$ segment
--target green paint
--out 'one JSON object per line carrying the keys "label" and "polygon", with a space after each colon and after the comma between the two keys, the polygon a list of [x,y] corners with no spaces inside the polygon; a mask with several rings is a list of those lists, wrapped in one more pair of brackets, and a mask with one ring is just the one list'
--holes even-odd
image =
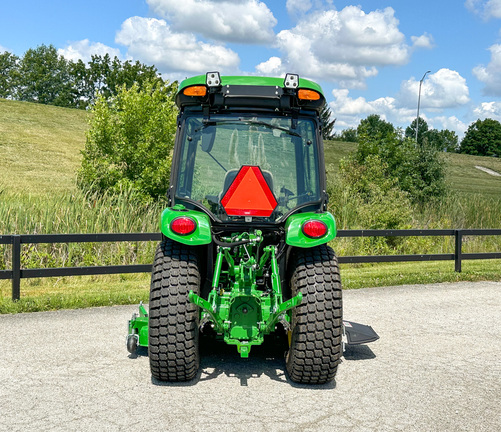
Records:
{"label": "green paint", "polygon": [[[310,212],[306,213],[302,213],[293,215],[288,218],[285,225],[286,237],[286,243],[291,246],[307,248],[322,245],[335,238],[337,233],[335,220],[332,214],[328,212],[319,213]],[[325,236],[317,239],[313,239],[305,235],[302,231],[302,225],[310,220],[318,220],[324,222],[327,226],[328,230]]]}
{"label": "green paint", "polygon": [[[284,87],[284,78],[250,76],[249,76],[221,76],[221,85],[237,85],[260,86],[273,86]],[[194,85],[206,85],[206,75],[199,75],[184,80],[180,83],[179,92],[180,92],[186,87]],[[314,82],[300,77],[299,80],[299,84],[298,88],[311,89],[319,92],[324,96],[321,86]]]}
{"label": "green paint", "polygon": [[[204,213],[192,210],[188,210],[183,206],[179,204],[171,208],[167,208],[162,212],[160,224],[160,230],[166,237],[183,244],[196,246],[201,245],[210,244],[212,241],[210,220],[208,216]],[[173,232],[170,227],[171,222],[179,216],[185,216],[190,217],[195,220],[197,226],[194,232],[188,235],[180,235]]]}
{"label": "green paint", "polygon": [[141,302],[139,306],[139,316],[135,315],[132,318],[129,322],[129,335],[136,334],[139,336],[138,346],[148,347],[148,315],[145,308]]}
{"label": "green paint", "polygon": [[[226,343],[235,345],[242,358],[248,357],[252,346],[263,344],[264,336],[274,331],[277,323],[282,320],[289,322],[290,318],[288,311],[299,304],[302,298],[301,294],[283,303],[278,265],[275,254],[275,247],[271,246],[261,247],[263,239],[261,231],[257,230],[250,233],[241,233],[222,240],[229,242],[249,241],[248,243],[234,247],[218,247],[211,292],[206,300],[190,291],[189,297],[190,301],[200,307],[200,321],[211,321],[215,331],[220,334]],[[265,278],[270,279],[266,284]],[[271,289],[265,288],[271,285]],[[258,251],[260,256],[258,260]]]}

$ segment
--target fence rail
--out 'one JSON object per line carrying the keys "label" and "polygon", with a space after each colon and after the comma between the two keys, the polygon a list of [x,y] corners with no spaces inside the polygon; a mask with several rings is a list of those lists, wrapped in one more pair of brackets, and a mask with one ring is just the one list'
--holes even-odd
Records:
{"label": "fence rail", "polygon": [[[11,245],[12,249],[12,270],[0,270],[0,280],[12,279],[12,300],[20,300],[21,279],[85,275],[118,274],[151,272],[152,264],[99,266],[26,269],[21,268],[21,253],[23,244],[60,243],[109,242],[158,241],[162,238],[160,233],[106,233],[102,234],[56,234],[0,235],[0,244]],[[462,253],[463,236],[483,236],[488,235],[497,236],[501,235],[501,229],[449,229],[421,230],[411,229],[409,230],[338,230],[337,237],[411,237],[434,236],[449,236],[455,238],[455,252],[451,254],[378,255],[370,256],[339,256],[339,263],[368,263],[391,262],[432,261],[455,260],[455,272],[461,272],[462,260],[495,259],[501,259],[501,252],[485,253]]]}

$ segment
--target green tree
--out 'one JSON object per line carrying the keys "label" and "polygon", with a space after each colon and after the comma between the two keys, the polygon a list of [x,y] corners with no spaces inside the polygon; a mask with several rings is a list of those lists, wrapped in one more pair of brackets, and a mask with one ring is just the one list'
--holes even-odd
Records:
{"label": "green tree", "polygon": [[[388,177],[395,178],[401,190],[408,193],[412,201],[416,203],[423,203],[431,199],[444,195],[446,191],[445,182],[445,168],[439,153],[434,149],[428,146],[420,146],[415,144],[414,139],[401,137],[390,123],[391,128],[381,122],[367,122],[363,125],[358,127],[358,147],[354,157],[359,164],[364,165],[373,156],[377,156],[380,160],[385,162]],[[381,124],[374,133],[373,124]]]}
{"label": "green tree", "polygon": [[340,141],[349,142],[356,142],[358,141],[357,130],[354,128],[350,128],[343,130],[340,135],[336,138]]}
{"label": "green tree", "polygon": [[336,119],[332,119],[332,113],[327,103],[326,102],[321,109],[320,113],[320,117],[322,121],[322,139],[329,140],[334,138],[334,134],[333,131]]}
{"label": "green tree", "polygon": [[19,58],[15,55],[6,51],[0,54],[0,98],[15,98],[15,85],[17,74]]}
{"label": "green tree", "polygon": [[142,90],[136,82],[128,89],[125,84],[120,87],[117,95],[108,99],[100,95],[92,109],[92,118],[83,155],[82,165],[78,174],[77,183],[83,190],[97,192],[129,190],[147,201],[161,197],[166,194],[169,184],[171,156],[176,128],[177,109],[174,100],[177,83],[170,84],[156,81],[145,84]]}
{"label": "green tree", "polygon": [[63,57],[58,55],[56,48],[52,45],[42,45],[34,49],[29,49],[24,55],[19,64],[19,73],[17,83],[18,100],[63,106],[72,106],[72,94],[68,63]]}
{"label": "green tree", "polygon": [[111,58],[108,53],[103,56],[93,55],[88,65],[87,72],[86,96],[89,100],[89,103],[92,104],[96,95],[99,94],[107,98],[116,96],[120,88],[124,85],[130,89],[135,82],[138,86],[140,90],[145,84],[155,81],[162,81],[155,66],[148,66],[143,64],[138,61],[134,63],[130,61],[121,62],[118,57]]}
{"label": "green tree", "polygon": [[424,139],[425,144],[439,151],[448,152],[456,152],[458,148],[458,139],[457,134],[453,131],[446,129],[439,131],[435,129],[428,130]]}
{"label": "green tree", "polygon": [[501,123],[496,120],[488,118],[484,120],[478,120],[469,126],[461,143],[459,152],[473,155],[486,156],[501,156]]}
{"label": "green tree", "polygon": [[[419,145],[423,145],[423,141],[427,134],[429,128],[427,122],[419,116],[419,124],[417,142]],[[411,125],[408,126],[405,131],[405,137],[415,140],[416,138],[416,127],[418,123],[417,118],[412,121]]]}
{"label": "green tree", "polygon": [[392,124],[384,120],[377,114],[373,114],[362,120],[357,128],[357,135],[365,135],[373,138],[376,140],[384,139],[387,135],[395,133],[395,129]]}

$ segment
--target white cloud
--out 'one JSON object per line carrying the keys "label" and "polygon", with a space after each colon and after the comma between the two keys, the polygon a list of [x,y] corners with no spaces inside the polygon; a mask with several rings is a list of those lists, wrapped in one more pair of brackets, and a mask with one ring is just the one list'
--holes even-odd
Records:
{"label": "white cloud", "polygon": [[501,18],[501,0],[466,0],[465,5],[470,11],[477,14],[481,16],[485,19],[494,18]]}
{"label": "white cloud", "polygon": [[87,39],[73,42],[64,48],[58,50],[58,54],[64,56],[68,60],[76,61],[81,60],[85,63],[91,62],[91,55],[98,55],[103,56],[107,54],[113,59],[115,56],[123,60],[122,56],[119,49],[110,47],[98,42],[96,43],[92,43]]}
{"label": "white cloud", "polygon": [[268,7],[263,2],[255,0],[146,0],[155,13],[169,21],[173,31],[197,33],[211,39],[228,42],[264,44],[273,41],[274,37],[273,27],[276,25],[277,21]]}
{"label": "white cloud", "polygon": [[286,3],[286,8],[290,16],[298,16],[307,12],[312,8],[312,4],[310,0],[287,0]]}
{"label": "white cloud", "polygon": [[447,129],[453,131],[458,135],[459,139],[463,139],[462,138],[468,127],[469,126],[455,116],[437,116],[430,119],[429,128],[433,128],[439,130]]}
{"label": "white cloud", "polygon": [[239,60],[238,54],[224,46],[205,43],[196,39],[193,34],[173,32],[166,21],[152,18],[132,17],[124,21],[120,30],[116,36],[116,42],[127,47],[129,56],[148,64],[154,64],[160,72],[166,74],[201,73],[211,70],[217,70],[224,73],[233,72],[238,68]]}
{"label": "white cloud", "polygon": [[[405,38],[398,28],[399,23],[392,8],[365,13],[359,6],[349,6],[340,11],[332,9],[312,12],[301,18],[294,28],[281,31],[277,36],[277,46],[282,53],[282,71],[296,72],[300,75],[338,83],[341,87],[356,88],[364,88],[366,79],[378,74],[377,66],[402,65],[408,62],[411,49],[405,42]],[[261,63],[260,68],[265,67]]]}
{"label": "white cloud", "polygon": [[426,33],[418,37],[416,36],[411,36],[411,39],[413,43],[413,47],[419,48],[430,49],[434,47],[434,40],[432,36]]}
{"label": "white cloud", "polygon": [[383,119],[389,121],[397,126],[410,124],[416,115],[417,110],[398,106],[398,101],[392,97],[384,97],[369,101],[362,97],[352,98],[349,95],[349,91],[345,89],[336,89],[332,91],[334,99],[329,105],[334,117],[336,117],[336,129],[356,128],[362,119],[372,114],[377,114]]}
{"label": "white cloud", "polygon": [[270,59],[257,65],[255,70],[260,74],[270,76],[281,76],[284,72],[284,70],[281,59],[278,57],[271,57]]}
{"label": "white cloud", "polygon": [[[458,72],[444,68],[434,73],[428,74],[422,85],[420,107],[425,108],[439,110],[449,108],[458,107],[466,104],[470,101],[469,94],[469,90],[465,79]],[[408,107],[417,106],[420,81],[415,78],[402,82],[397,98],[400,106]]]}
{"label": "white cloud", "polygon": [[501,76],[499,72],[501,69],[501,44],[495,44],[490,47],[491,55],[491,60],[487,66],[480,65],[473,68],[473,73],[476,77],[479,80],[485,84],[484,93],[487,94],[497,96],[501,96]]}
{"label": "white cloud", "polygon": [[[413,78],[401,83],[400,92],[394,97],[383,97],[370,101],[362,97],[354,98],[350,97],[348,89],[336,89],[332,91],[334,100],[329,103],[333,116],[337,118],[336,126],[338,130],[352,127],[356,128],[361,120],[371,114],[375,114],[397,126],[405,128],[416,118],[419,81]],[[455,116],[446,116],[442,115],[431,117],[430,112],[437,112],[441,113],[448,108],[457,108],[469,103],[469,95],[465,80],[457,72],[446,69],[442,69],[433,74],[428,75],[422,86],[421,93],[420,116],[426,120],[430,128],[454,130],[459,135],[463,134],[467,126]],[[501,102],[497,108],[501,107]]]}
{"label": "white cloud", "polygon": [[481,120],[488,118],[496,120],[501,121],[501,102],[485,102],[476,107],[475,107],[473,111],[476,118]]}
{"label": "white cloud", "polygon": [[1,45],[0,46],[0,53],[2,53],[8,51],[9,51],[9,50]]}

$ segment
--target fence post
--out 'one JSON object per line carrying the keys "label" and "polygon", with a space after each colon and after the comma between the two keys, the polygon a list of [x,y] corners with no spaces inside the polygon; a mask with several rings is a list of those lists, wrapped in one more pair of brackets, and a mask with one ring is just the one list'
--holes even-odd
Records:
{"label": "fence post", "polygon": [[462,270],[462,230],[455,230],[455,271],[457,272],[461,272]]}
{"label": "fence post", "polygon": [[20,299],[20,292],[21,270],[21,235],[13,235],[12,238],[12,300],[15,301]]}

